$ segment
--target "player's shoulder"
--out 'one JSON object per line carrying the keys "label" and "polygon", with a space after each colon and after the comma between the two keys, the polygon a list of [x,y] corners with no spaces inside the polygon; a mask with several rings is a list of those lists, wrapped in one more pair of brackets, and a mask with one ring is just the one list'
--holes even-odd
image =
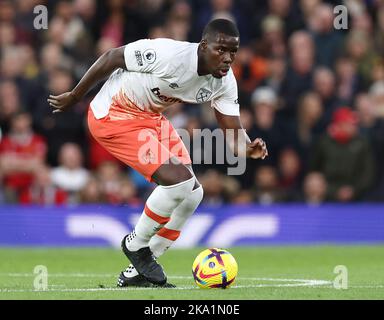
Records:
{"label": "player's shoulder", "polygon": [[130,46],[128,50],[132,50],[136,53],[143,54],[143,59],[151,63],[155,62],[160,63],[161,62],[174,65],[185,63],[185,60],[188,60],[190,55],[194,49],[198,45],[193,43],[185,41],[180,41],[167,38],[158,38],[154,39],[144,39],[136,41],[133,46],[129,45]]}

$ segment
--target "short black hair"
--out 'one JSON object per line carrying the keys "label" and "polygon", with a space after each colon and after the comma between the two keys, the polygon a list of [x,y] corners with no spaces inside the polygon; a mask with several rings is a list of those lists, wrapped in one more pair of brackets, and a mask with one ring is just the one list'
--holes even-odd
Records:
{"label": "short black hair", "polygon": [[225,19],[217,19],[210,21],[205,27],[202,36],[203,39],[207,37],[208,36],[216,35],[218,33],[222,33],[226,35],[234,37],[238,37],[240,36],[239,31],[236,25],[236,24],[229,20]]}

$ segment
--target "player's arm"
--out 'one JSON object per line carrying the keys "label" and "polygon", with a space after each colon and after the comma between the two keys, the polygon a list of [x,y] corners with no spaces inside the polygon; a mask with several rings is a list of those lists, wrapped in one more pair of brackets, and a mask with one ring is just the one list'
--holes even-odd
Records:
{"label": "player's arm", "polygon": [[109,50],[98,58],[98,59],[88,70],[73,90],[56,96],[50,95],[48,99],[49,104],[55,109],[52,113],[65,111],[82,99],[87,92],[97,83],[110,75],[115,70],[119,68],[125,68],[124,50],[124,46],[122,47],[116,48]]}
{"label": "player's arm", "polygon": [[215,109],[215,115],[217,120],[220,127],[224,132],[227,142],[231,148],[234,153],[239,156],[244,156],[255,159],[263,159],[268,155],[268,151],[265,142],[261,138],[257,138],[253,141],[251,141],[242,126],[239,116],[234,116],[226,115],[222,113]]}

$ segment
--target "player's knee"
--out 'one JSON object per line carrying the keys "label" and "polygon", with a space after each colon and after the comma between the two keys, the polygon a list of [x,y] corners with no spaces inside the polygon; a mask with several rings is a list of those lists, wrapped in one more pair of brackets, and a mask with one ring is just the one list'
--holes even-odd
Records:
{"label": "player's knee", "polygon": [[202,185],[198,185],[200,186],[198,187],[192,191],[194,193],[194,197],[196,205],[199,205],[203,199],[204,195],[204,191]]}
{"label": "player's knee", "polygon": [[203,188],[199,183],[199,186],[193,190],[192,190],[191,194],[188,198],[188,207],[186,211],[190,215],[192,215],[195,211],[203,199],[204,193]]}
{"label": "player's knee", "polygon": [[[194,175],[185,167],[183,167],[182,170],[178,170],[178,172],[174,175],[176,176],[175,179],[176,183],[178,183],[189,180],[192,178],[194,178]],[[193,180],[195,181],[195,179]],[[195,182],[193,183],[195,184]]]}
{"label": "player's knee", "polygon": [[169,186],[178,184],[183,182],[189,180],[194,177],[193,173],[185,166],[181,164],[176,165],[172,164],[164,164],[154,173],[152,177],[154,181],[160,185],[165,186]]}
{"label": "player's knee", "polygon": [[186,212],[189,212],[190,214],[194,213],[196,209],[199,205],[203,199],[204,194],[203,187],[199,184],[198,183],[198,187],[193,189],[188,199],[186,210]]}
{"label": "player's knee", "polygon": [[188,179],[173,185],[166,186],[162,186],[160,187],[164,190],[168,190],[172,191],[171,194],[172,198],[177,201],[180,201],[188,197],[192,192],[193,188],[195,184],[195,177],[193,176]]}

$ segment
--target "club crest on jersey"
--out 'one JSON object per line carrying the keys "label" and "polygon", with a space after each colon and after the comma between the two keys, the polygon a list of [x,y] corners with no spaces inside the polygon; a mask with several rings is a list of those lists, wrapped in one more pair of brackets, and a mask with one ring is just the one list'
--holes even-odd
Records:
{"label": "club crest on jersey", "polygon": [[168,85],[170,86],[169,87],[173,89],[179,88],[179,85],[176,83],[172,83]]}
{"label": "club crest on jersey", "polygon": [[208,100],[212,93],[212,92],[204,88],[200,88],[196,95],[196,100],[198,103],[202,103]]}
{"label": "club crest on jersey", "polygon": [[151,49],[147,49],[143,54],[143,58],[146,63],[151,64],[155,62],[156,58],[156,54],[155,50]]}

